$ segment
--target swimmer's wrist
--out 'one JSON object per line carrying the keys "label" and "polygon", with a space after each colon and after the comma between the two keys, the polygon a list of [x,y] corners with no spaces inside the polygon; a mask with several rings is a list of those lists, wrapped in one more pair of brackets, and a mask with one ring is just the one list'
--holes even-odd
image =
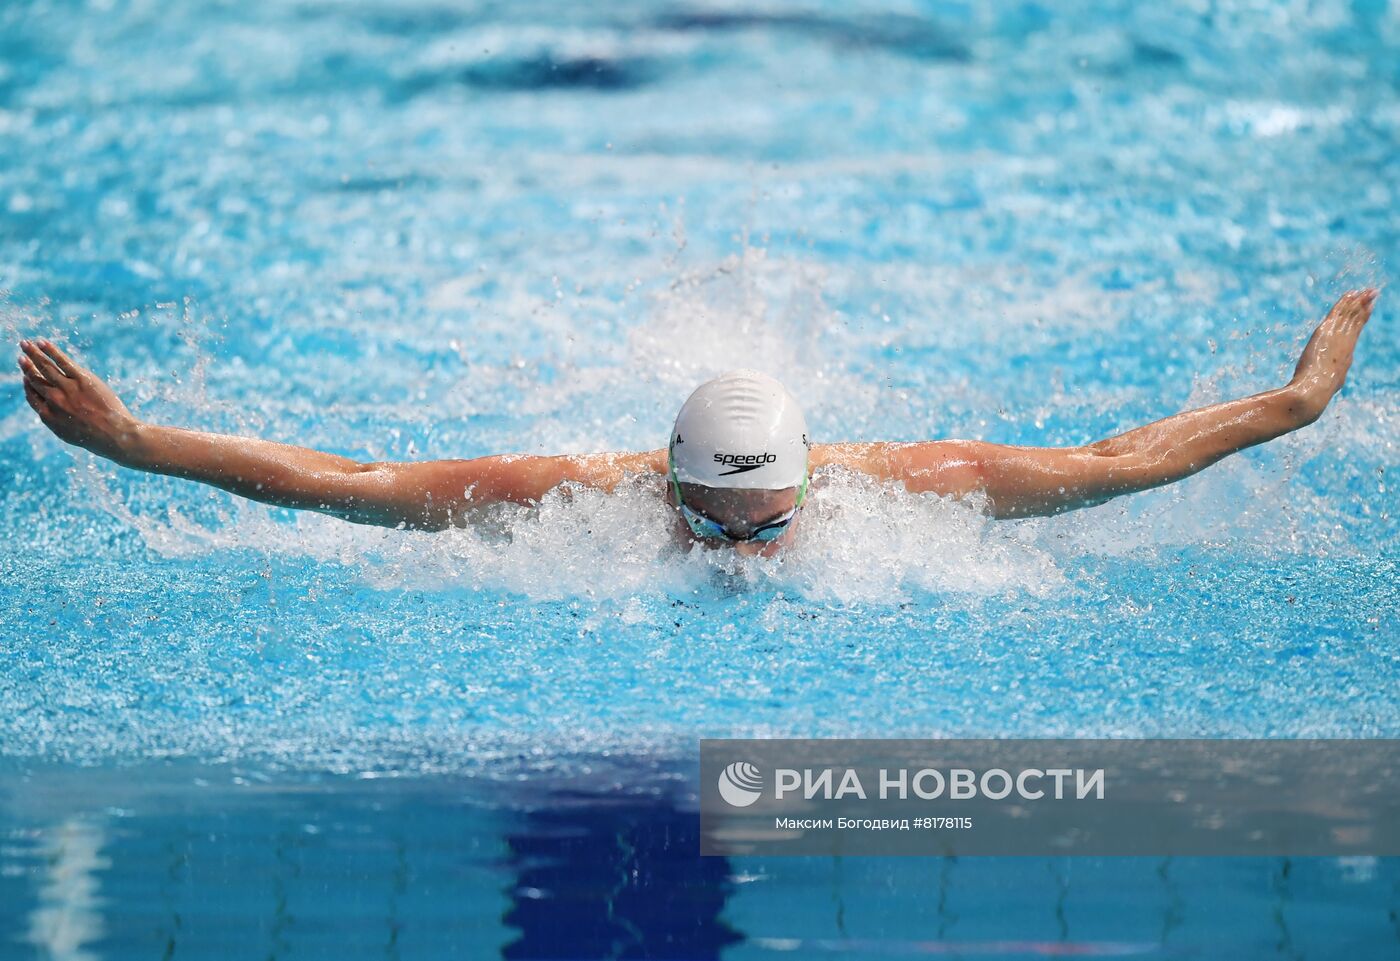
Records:
{"label": "swimmer's wrist", "polygon": [[155,455],[156,437],[159,427],[133,419],[130,423],[124,425],[117,431],[117,455],[112,458],[127,467],[148,470],[155,466],[157,459]]}

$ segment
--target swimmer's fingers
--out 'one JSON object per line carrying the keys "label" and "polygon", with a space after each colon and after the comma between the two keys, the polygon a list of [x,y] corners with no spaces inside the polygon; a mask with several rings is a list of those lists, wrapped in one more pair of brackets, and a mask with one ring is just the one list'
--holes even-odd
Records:
{"label": "swimmer's fingers", "polygon": [[27,358],[36,369],[43,379],[52,384],[56,385],[69,378],[58,366],[52,358],[41,349],[37,341],[21,341],[21,348]]}
{"label": "swimmer's fingers", "polygon": [[1342,386],[1352,361],[1354,351],[1361,332],[1371,315],[1378,291],[1373,288],[1348,292],[1341,297],[1314,331],[1302,353],[1290,383],[1300,390],[1312,406],[1319,412]]}
{"label": "swimmer's fingers", "polygon": [[32,386],[42,392],[53,387],[53,382],[46,378],[34,361],[26,354],[20,354],[18,364],[24,374],[26,387]]}
{"label": "swimmer's fingers", "polygon": [[1369,288],[1359,292],[1358,307],[1353,317],[1354,325],[1358,331],[1369,321],[1379,294],[1379,288]]}
{"label": "swimmer's fingers", "polygon": [[30,406],[46,421],[50,414],[50,410],[47,403],[36,387],[27,379],[24,384],[25,397]]}
{"label": "swimmer's fingers", "polygon": [[1336,348],[1349,356],[1354,349],[1362,330],[1371,317],[1378,292],[1374,287],[1369,289],[1348,292],[1333,310],[1336,314]]}
{"label": "swimmer's fingers", "polygon": [[59,347],[47,339],[42,338],[37,341],[40,348],[53,362],[64,375],[73,378],[78,378],[83,371],[82,367],[75,362]]}
{"label": "swimmer's fingers", "polygon": [[1349,291],[1342,295],[1329,313],[1325,322],[1331,322],[1342,328],[1349,329],[1358,329],[1366,323],[1370,316],[1374,304],[1379,292],[1376,288]]}

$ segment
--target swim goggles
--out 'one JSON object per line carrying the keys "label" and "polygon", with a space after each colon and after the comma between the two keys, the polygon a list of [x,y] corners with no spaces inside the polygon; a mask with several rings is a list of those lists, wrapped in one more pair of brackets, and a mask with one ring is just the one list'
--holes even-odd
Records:
{"label": "swim goggles", "polygon": [[798,489],[795,505],[790,511],[752,531],[746,536],[735,536],[720,522],[690,507],[684,503],[674,465],[669,463],[669,474],[678,508],[691,531],[698,538],[723,540],[729,542],[745,542],[750,541],[768,543],[778,539],[786,530],[802,506],[808,483],[808,475],[804,469],[804,477]]}

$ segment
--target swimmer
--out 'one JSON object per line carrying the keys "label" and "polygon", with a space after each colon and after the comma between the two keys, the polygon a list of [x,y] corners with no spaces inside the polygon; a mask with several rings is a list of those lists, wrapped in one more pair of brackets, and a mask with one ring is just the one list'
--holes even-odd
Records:
{"label": "swimmer", "polygon": [[1014,446],[971,440],[811,444],[799,405],[779,382],[755,371],[735,370],[700,386],[684,403],[665,448],[652,451],[549,456],[503,455],[453,460],[371,463],[270,441],[150,424],[138,420],[103,381],[46,338],[20,341],[24,395],[43,422],[58,438],[133,469],[194,480],[267,504],[322,512],[359,523],[428,531],[468,525],[479,507],[501,502],[536,504],[552,488],[570,482],[611,492],[628,474],[660,475],[679,537],[712,546],[729,546],[744,554],[770,554],[790,542],[809,492],[811,472],[837,465],[920,492],[961,497],[976,494],[992,517],[1015,518],[1054,514],[1179,481],[1240,450],[1271,440],[1316,421],[1343,384],[1361,331],[1371,314],[1378,291],[1369,289],[1345,293],[1315,330],[1286,386],[1183,413],[1083,446],[1053,447]]}

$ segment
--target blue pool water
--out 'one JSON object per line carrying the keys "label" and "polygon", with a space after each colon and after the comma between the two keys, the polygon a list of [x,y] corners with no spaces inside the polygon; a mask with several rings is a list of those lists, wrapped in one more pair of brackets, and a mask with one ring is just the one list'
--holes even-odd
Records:
{"label": "blue pool water", "polygon": [[[1285,380],[1308,329],[1344,288],[1390,281],[1400,254],[1400,9],[1383,3],[758,4],[188,3],[10,2],[0,13],[0,329],[61,339],[150,420],[272,437],[373,460],[660,447],[679,401],[703,378],[740,363],[773,371],[804,401],[816,441],[972,436],[1010,443],[1072,444]],[[1385,290],[1344,393],[1319,423],[1174,487],[1059,518],[991,523],[967,507],[827,474],[781,564],[676,550],[649,484],[503,514],[494,528],[434,535],[372,529],[255,506],[184,482],[137,475],[61,447],[23,404],[17,369],[0,375],[0,832],[0,957],[450,956],[567,957],[1186,956],[1391,957],[1400,938],[1400,868],[1392,861],[699,860],[691,772],[699,735],[1400,737],[1395,461],[1400,432],[1400,340]]]}

